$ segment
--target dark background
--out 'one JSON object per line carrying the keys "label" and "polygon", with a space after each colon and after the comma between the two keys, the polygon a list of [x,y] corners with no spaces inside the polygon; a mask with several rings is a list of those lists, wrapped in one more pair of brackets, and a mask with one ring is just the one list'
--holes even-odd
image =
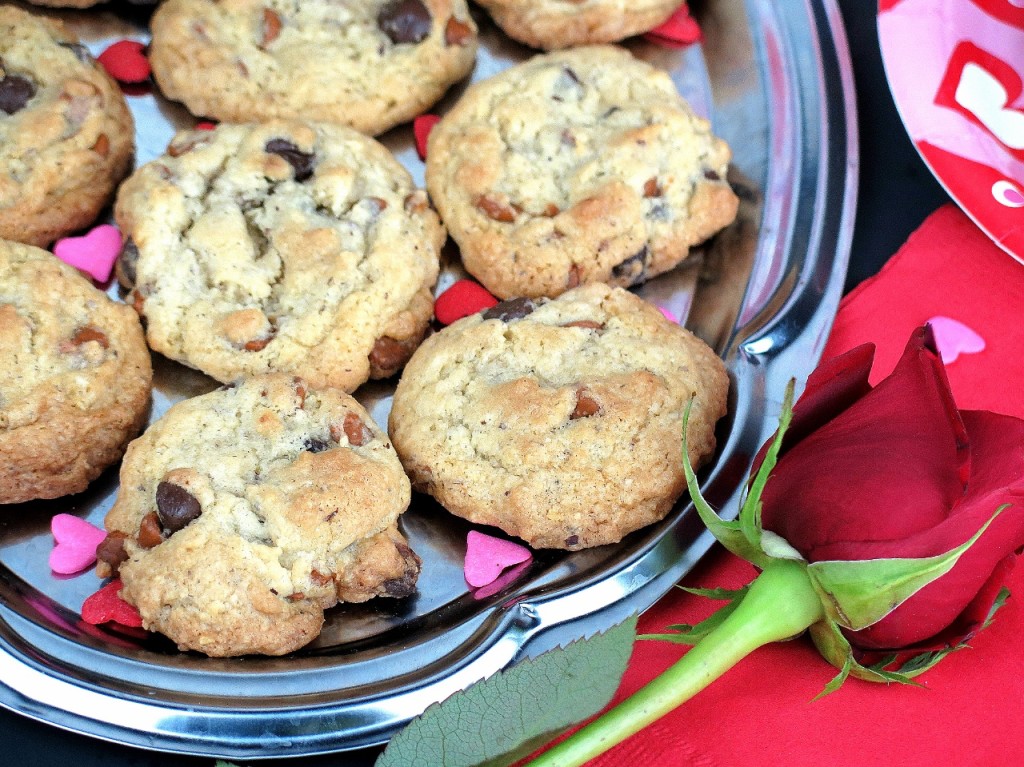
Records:
{"label": "dark background", "polygon": [[[949,199],[913,149],[895,108],[886,82],[877,42],[876,4],[869,0],[838,0],[848,34],[856,84],[860,148],[860,178],[855,229],[846,290],[877,272],[927,215]],[[0,764],[24,767],[212,767],[215,760],[146,752],[67,733],[0,709]],[[364,761],[342,754],[291,760],[274,760],[258,762],[263,767],[290,764],[301,767],[343,767]]]}

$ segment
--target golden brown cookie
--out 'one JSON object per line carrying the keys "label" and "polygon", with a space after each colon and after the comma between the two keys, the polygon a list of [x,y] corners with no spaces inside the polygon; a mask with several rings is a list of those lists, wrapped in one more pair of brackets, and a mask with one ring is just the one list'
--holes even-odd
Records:
{"label": "golden brown cookie", "polygon": [[0,240],[0,503],[16,503],[38,498],[53,498],[81,491],[108,466],[120,458],[129,440],[140,430],[147,416],[152,375],[150,359],[137,316],[128,306],[112,301],[75,270],[38,248]]}
{"label": "golden brown cookie", "polygon": [[477,30],[464,0],[364,0],[354,3],[317,0],[290,2],[283,0],[167,0],[153,16],[150,57],[155,78],[167,97],[184,102],[193,114],[237,122],[290,118],[335,122],[374,136],[427,110],[451,85],[472,71],[477,45]]}
{"label": "golden brown cookie", "polygon": [[689,459],[697,467],[715,451],[714,423],[725,413],[728,381],[723,363],[700,339],[663,317],[658,309],[625,290],[597,284],[572,290],[553,300],[514,299],[458,321],[427,340],[410,360],[395,392],[388,430],[415,488],[431,494],[448,510],[475,523],[493,525],[539,548],[578,549],[617,541],[630,532],[663,518],[686,487],[680,447],[684,410],[693,397],[688,429]]}
{"label": "golden brown cookie", "polygon": [[426,174],[427,188],[469,271],[498,297],[555,296],[578,285],[597,281],[629,287],[672,268],[687,258],[691,249],[734,220],[739,202],[725,178],[731,153],[726,143],[712,134],[708,121],[696,116],[678,94],[669,76],[613,46],[597,46],[538,56],[471,87],[430,134]]}
{"label": "golden brown cookie", "polygon": [[616,42],[631,36],[646,32],[664,22],[680,4],[679,0],[477,0],[490,14],[503,31],[511,37],[530,46],[548,50],[588,44]]}
{"label": "golden brown cookie", "polygon": [[173,140],[166,155],[138,169],[119,191],[114,215],[127,240],[117,274],[134,289],[128,300],[143,315],[151,348],[227,383],[259,373],[285,371],[302,376],[315,387],[332,386],[351,391],[370,378],[393,376],[416,347],[429,323],[444,231],[424,192],[415,188],[407,171],[378,142],[343,126],[272,120],[258,125],[221,125],[214,131],[184,131]]}
{"label": "golden brown cookie", "polygon": [[0,237],[43,247],[60,237],[90,225],[111,199],[118,183],[129,172],[134,152],[134,123],[119,87],[61,22],[0,4]]}
{"label": "golden brown cookie", "polygon": [[122,466],[118,499],[106,517],[107,539],[100,547],[100,573],[107,576],[118,568],[123,584],[121,596],[140,610],[145,628],[166,634],[181,647],[217,657],[254,653],[280,655],[302,647],[319,635],[325,610],[340,601],[361,602],[376,596],[404,597],[413,593],[421,564],[396,526],[410,499],[409,483],[386,435],[355,400],[338,390],[309,388],[301,379],[278,374],[250,378],[236,388],[226,388],[178,403],[130,445]]}

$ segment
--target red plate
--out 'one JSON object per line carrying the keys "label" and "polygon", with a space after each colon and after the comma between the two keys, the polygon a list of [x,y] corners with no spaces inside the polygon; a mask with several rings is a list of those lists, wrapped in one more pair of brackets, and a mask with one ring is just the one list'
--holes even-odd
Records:
{"label": "red plate", "polygon": [[969,216],[1001,247],[1024,264],[1024,0],[879,0],[878,26],[883,61],[897,107],[913,142],[936,177]]}

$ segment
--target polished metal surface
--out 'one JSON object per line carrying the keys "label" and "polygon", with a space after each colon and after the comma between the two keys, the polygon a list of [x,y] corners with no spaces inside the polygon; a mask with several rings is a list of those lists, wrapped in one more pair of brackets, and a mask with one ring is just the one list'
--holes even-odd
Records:
{"label": "polished metal surface", "polygon": [[[101,584],[92,573],[65,579],[48,571],[49,519],[56,512],[72,512],[99,525],[116,494],[116,471],[110,471],[81,496],[0,509],[0,705],[69,730],[152,749],[239,758],[289,756],[355,749],[381,743],[430,704],[513,662],[608,626],[655,603],[706,552],[712,541],[683,500],[664,522],[633,534],[620,544],[574,553],[538,551],[532,565],[505,583],[470,591],[461,572],[467,525],[420,495],[402,522],[414,548],[425,560],[417,595],[405,601],[382,600],[332,609],[320,639],[287,658],[212,659],[177,651],[167,639],[142,632],[83,624],[78,614],[82,601]],[[638,293],[671,310],[724,357],[731,373],[730,415],[720,424],[718,456],[701,477],[705,495],[718,507],[733,514],[751,456],[772,431],[788,378],[804,379],[821,354],[842,291],[853,221],[857,155],[852,80],[842,26],[832,0],[720,0],[694,5],[706,42],[679,52],[631,40],[633,53],[671,72],[679,88],[735,150],[730,180],[742,198],[740,219],[705,247],[700,258],[639,288]],[[150,93],[129,97],[139,126],[139,163],[160,155],[176,128],[195,122],[182,108]],[[95,53],[120,36],[143,39],[145,17],[93,11],[63,14]],[[177,400],[215,388],[203,375],[157,357],[153,418]],[[531,53],[507,41],[480,15],[484,46],[473,79],[486,76]],[[421,183],[423,170],[405,125],[383,139]],[[393,384],[370,384],[356,393],[380,423],[385,423]],[[460,276],[456,253],[451,252],[438,291]]]}

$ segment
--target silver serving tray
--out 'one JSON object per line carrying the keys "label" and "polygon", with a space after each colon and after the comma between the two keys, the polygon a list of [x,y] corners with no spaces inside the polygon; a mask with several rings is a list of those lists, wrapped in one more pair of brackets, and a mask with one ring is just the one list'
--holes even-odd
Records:
{"label": "silver serving tray", "polygon": [[[705,554],[712,541],[684,500],[663,522],[632,534],[620,544],[574,553],[538,551],[532,564],[508,582],[471,592],[461,575],[467,525],[420,495],[403,518],[404,530],[425,562],[417,594],[406,600],[379,600],[330,610],[322,636],[304,650],[283,658],[212,659],[178,651],[160,635],[84,624],[78,614],[83,600],[101,585],[92,572],[68,579],[51,574],[47,561],[52,544],[48,521],[55,512],[71,512],[100,525],[118,490],[115,467],[79,496],[0,509],[0,706],[69,730],[128,744],[171,752],[251,759],[353,750],[382,743],[427,706],[526,656],[595,632],[651,606]],[[802,380],[818,360],[831,325],[846,274],[856,191],[855,121],[852,76],[840,17],[832,0],[711,0],[692,6],[705,34],[705,44],[675,51],[634,39],[627,46],[638,56],[671,72],[680,90],[735,150],[730,179],[742,199],[740,220],[706,246],[698,259],[637,289],[640,295],[671,310],[724,357],[731,375],[730,415],[719,425],[719,448],[713,465],[701,475],[705,494],[715,506],[733,512],[753,452],[772,432],[787,379]],[[138,124],[138,162],[161,155],[175,130],[196,122],[183,108],[150,93],[128,96]],[[61,13],[95,54],[120,37],[145,38],[145,11],[115,4],[108,10]],[[216,387],[207,377],[155,355],[154,419],[175,401]],[[506,39],[478,12],[483,42],[473,80],[487,76],[532,53]],[[414,150],[410,126],[401,126],[383,139],[422,185],[423,167]],[[393,382],[366,386],[356,393],[380,424],[386,424]],[[462,274],[453,251],[437,288],[441,291]],[[438,110],[459,96],[457,87]]]}

